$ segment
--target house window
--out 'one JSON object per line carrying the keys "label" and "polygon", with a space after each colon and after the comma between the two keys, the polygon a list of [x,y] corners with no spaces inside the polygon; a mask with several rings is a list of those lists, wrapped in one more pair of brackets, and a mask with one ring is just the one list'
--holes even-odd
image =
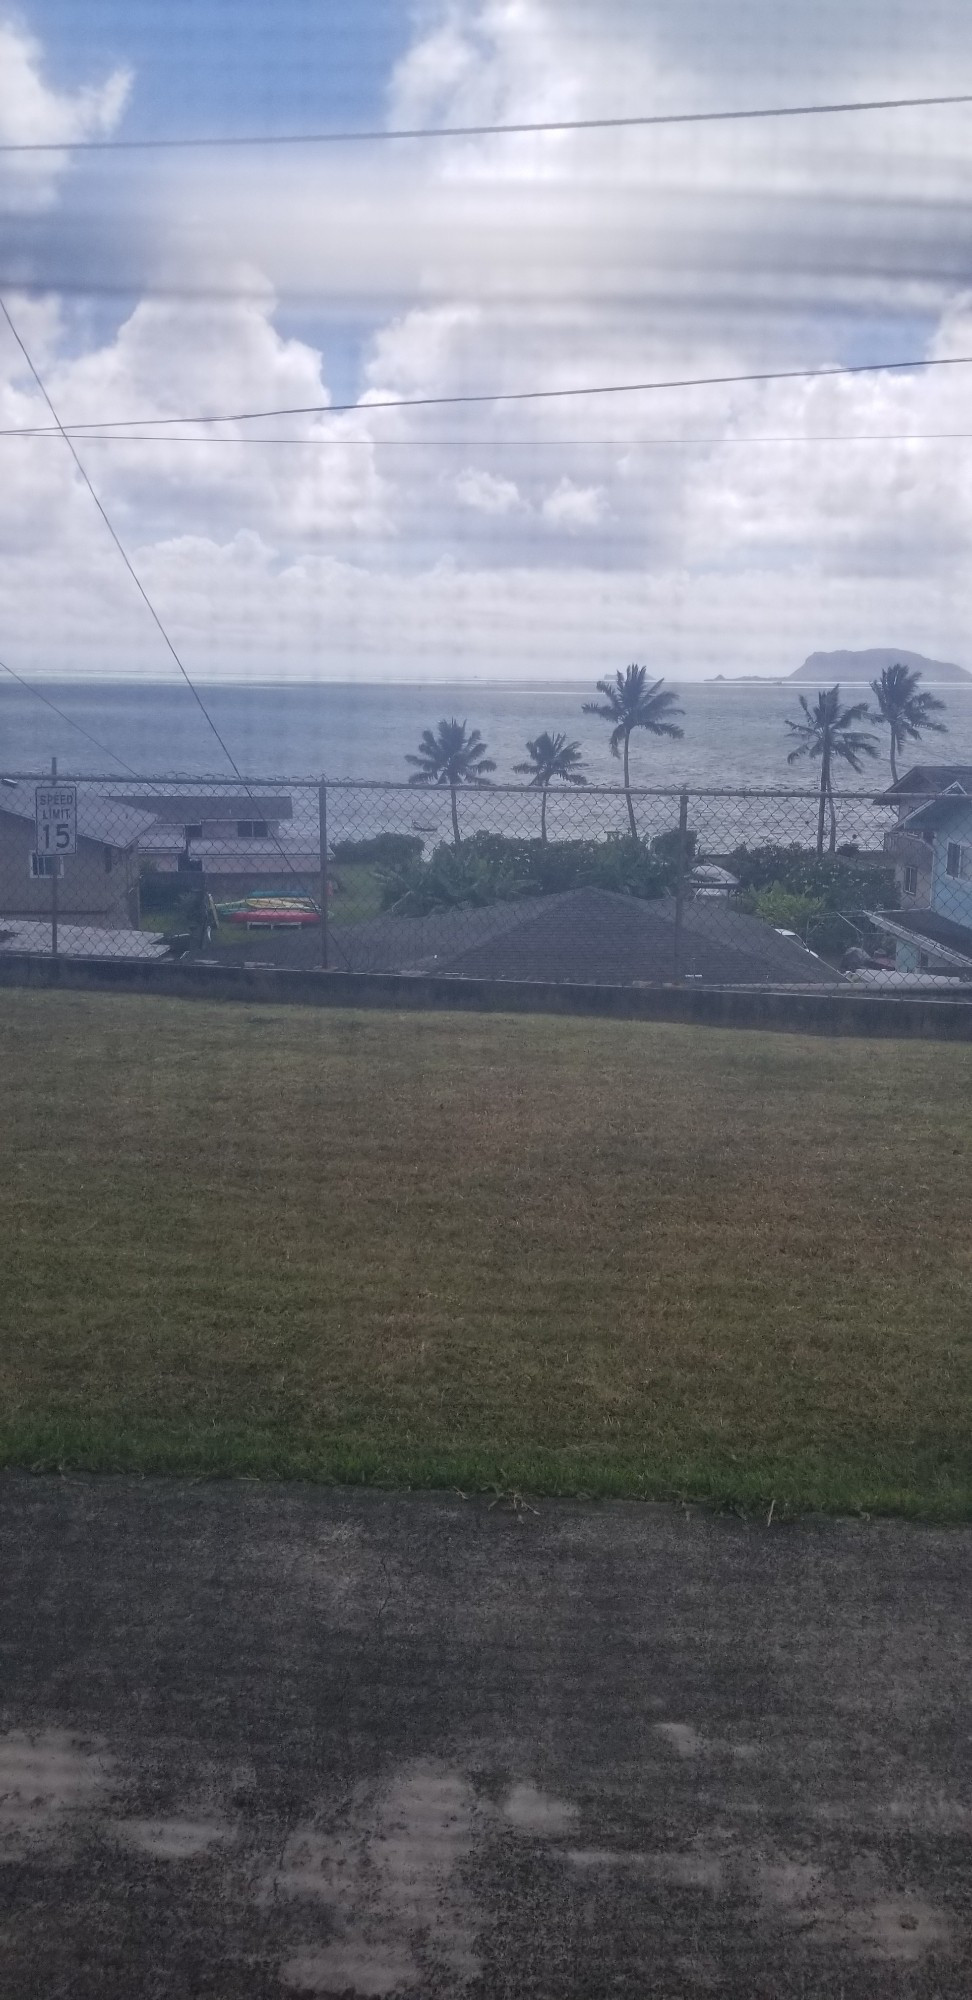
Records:
{"label": "house window", "polygon": [[32,879],[62,878],[64,873],[63,857],[53,854],[31,852],[29,856],[29,874]]}
{"label": "house window", "polygon": [[106,875],[111,874],[113,867],[113,850],[107,843],[104,848],[104,871]]}
{"label": "house window", "polygon": [[197,839],[202,838],[203,828],[201,823],[185,824],[184,831],[184,836],[187,843],[192,839]]}
{"label": "house window", "polygon": [[909,866],[904,869],[904,889],[907,894],[913,895],[917,893],[918,883],[918,870],[916,866]]}
{"label": "house window", "polygon": [[267,838],[269,833],[269,826],[267,822],[260,820],[242,820],[237,822],[237,835],[241,838]]}
{"label": "house window", "polygon": [[945,874],[955,879],[968,879],[972,874],[972,848],[958,842],[948,842],[946,850]]}

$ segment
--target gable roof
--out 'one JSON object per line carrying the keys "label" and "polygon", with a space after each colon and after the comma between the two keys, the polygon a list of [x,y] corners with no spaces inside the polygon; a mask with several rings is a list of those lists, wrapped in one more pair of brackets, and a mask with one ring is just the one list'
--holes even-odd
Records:
{"label": "gable roof", "polygon": [[927,910],[896,910],[892,912],[871,912],[872,920],[895,937],[928,949],[930,955],[972,972],[972,927],[959,923],[939,912]]}
{"label": "gable roof", "polygon": [[[132,846],[152,823],[152,815],[127,802],[118,800],[88,784],[79,784],[77,788],[77,828],[79,837],[124,850]],[[0,811],[33,823],[35,818],[35,784],[30,781],[11,781],[4,778],[0,783]]]}
{"label": "gable roof", "polygon": [[[547,897],[531,897],[481,910],[461,909],[426,918],[377,918],[359,925],[335,928],[333,963],[345,962],[349,970],[432,972],[460,977],[603,984],[665,983],[675,978],[675,900],[668,898],[648,901],[590,887]],[[686,903],[683,910],[680,961],[680,976],[720,985],[830,985],[840,983],[840,974],[792,939],[759,920],[708,901]]]}
{"label": "gable roof", "polygon": [[908,831],[936,827],[947,823],[955,818],[956,812],[960,815],[972,812],[972,787],[968,791],[955,782],[941,794],[930,799],[907,814],[900,823],[901,831]]}
{"label": "gable roof", "polygon": [[944,793],[953,785],[958,784],[966,791],[972,793],[972,765],[967,764],[953,765],[920,765],[912,767],[898,778],[892,786],[879,795],[879,803],[893,802],[910,796],[930,796]]}
{"label": "gable roof", "polygon": [[[120,803],[150,814],[155,821],[181,826],[202,821],[219,821],[288,820],[292,818],[292,801],[289,795],[264,793],[256,789],[243,796],[226,792],[185,794],[168,793],[160,791],[135,795],[116,795]],[[316,794],[313,806],[316,814]]]}

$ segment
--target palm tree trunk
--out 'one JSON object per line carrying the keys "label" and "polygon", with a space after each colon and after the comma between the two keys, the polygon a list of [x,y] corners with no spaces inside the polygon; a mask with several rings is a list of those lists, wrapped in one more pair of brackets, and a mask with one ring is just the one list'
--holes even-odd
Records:
{"label": "palm tree trunk", "polygon": [[834,856],[836,849],[836,836],[837,830],[835,804],[832,786],[828,790],[828,796],[830,827],[829,852]]}
{"label": "palm tree trunk", "polygon": [[630,830],[631,838],[636,841],[638,837],[637,827],[630,790],[629,769],[629,732],[624,735],[623,764],[623,776]]}
{"label": "palm tree trunk", "polygon": [[830,853],[836,848],[836,818],[834,818],[834,801],[830,795],[830,742],[824,738],[824,747],[820,753],[820,811],[816,817],[816,851],[821,857],[824,852],[824,815],[830,805]]}
{"label": "palm tree trunk", "polygon": [[895,731],[892,724],[891,731],[890,760],[890,766],[893,784],[897,783],[898,775],[896,761],[896,750]]}
{"label": "palm tree trunk", "polygon": [[545,784],[542,788],[541,829],[541,844],[547,845],[547,826],[546,819],[547,809],[548,789]]}
{"label": "palm tree trunk", "polygon": [[455,848],[459,849],[461,842],[457,805],[457,788],[453,785],[450,789],[452,822]]}

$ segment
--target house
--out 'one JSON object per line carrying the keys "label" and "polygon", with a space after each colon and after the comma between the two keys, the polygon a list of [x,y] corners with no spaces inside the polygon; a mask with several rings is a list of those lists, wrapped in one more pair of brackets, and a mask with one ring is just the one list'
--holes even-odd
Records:
{"label": "house", "polygon": [[833,985],[841,976],[801,946],[756,918],[736,913],[721,900],[689,900],[684,904],[676,946],[676,902],[671,898],[644,900],[592,887],[541,898],[527,898],[481,910],[461,910],[423,919],[386,917],[331,933],[335,945],[347,955],[349,969],[433,972],[462,977],[619,985],[668,983],[676,979],[715,985]]}
{"label": "house", "polygon": [[[893,799],[898,793],[899,821],[885,842],[894,859],[903,905],[894,912],[872,912],[873,920],[895,939],[897,972],[972,977],[972,766],[920,767],[884,797]],[[913,785],[910,800],[903,790],[909,780],[924,777],[926,786]]]}
{"label": "house", "polygon": [[77,852],[60,857],[35,854],[35,787],[33,782],[0,779],[0,920],[49,918],[52,902],[51,871],[58,866],[58,916],[76,924],[123,929],[138,923],[138,840],[151,824],[150,814],[128,803],[113,799],[93,787],[80,785],[77,792]]}
{"label": "house", "polygon": [[[387,915],[356,924],[330,927],[328,960],[332,969],[364,973],[436,974],[446,977],[614,985],[664,984],[679,977],[687,982],[737,986],[826,987],[842,984],[841,975],[802,946],[756,918],[735,913],[722,899],[686,901],[676,947],[676,903],[671,897],[648,901],[593,887],[543,897],[531,896],[481,907],[464,907],[422,917]],[[222,963],[319,965],[320,936],[281,934],[206,947],[193,956]]]}
{"label": "house", "polygon": [[965,793],[972,794],[972,765],[923,765],[912,767],[878,798],[877,803],[891,805],[896,812],[897,824],[884,835],[884,854],[893,861],[900,905],[904,909],[930,908],[933,832],[930,826],[913,823],[915,808],[925,800],[939,797],[957,784]]}
{"label": "house", "polygon": [[154,791],[122,796],[118,802],[151,816],[151,823],[140,839],[140,856],[163,874],[185,874],[188,886],[199,886],[214,898],[242,896],[264,887],[314,895],[321,891],[317,788],[300,795],[296,826],[292,796],[255,787],[242,794],[225,790],[185,792]]}

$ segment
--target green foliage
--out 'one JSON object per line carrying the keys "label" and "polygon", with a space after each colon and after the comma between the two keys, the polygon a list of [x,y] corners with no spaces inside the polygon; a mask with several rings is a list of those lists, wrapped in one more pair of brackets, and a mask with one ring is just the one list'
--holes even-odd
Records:
{"label": "green foliage", "polygon": [[760,890],[746,892],[738,904],[774,927],[790,929],[804,936],[812,920],[824,913],[825,905],[822,898],[792,892],[777,881]]}
{"label": "green foliage", "polygon": [[656,844],[612,834],[602,841],[550,842],[510,839],[500,835],[479,832],[457,849],[442,843],[429,858],[388,872],[382,880],[382,907],[400,914],[423,915],[456,907],[482,905],[518,896],[555,894],[582,887],[595,887],[648,899],[674,892],[677,863],[672,853],[658,854]]}
{"label": "green foliage", "polygon": [[871,719],[886,724],[890,733],[890,756],[893,779],[897,780],[897,755],[909,741],[919,741],[925,731],[947,734],[947,725],[935,719],[936,712],[945,712],[945,703],[931,693],[919,690],[920,672],[909,668],[902,663],[896,663],[883,669],[879,679],[872,681],[871,687],[876,699],[876,709]]}
{"label": "green foliage", "polygon": [[673,691],[664,689],[663,677],[649,685],[646,667],[632,664],[622,673],[617,671],[613,680],[605,679],[595,685],[604,699],[600,702],[584,702],[582,713],[596,715],[613,726],[609,742],[612,754],[617,756],[633,729],[639,728],[674,739],[681,739],[685,732],[671,721],[671,716],[684,714]]}
{"label": "green foliage", "polygon": [[[680,829],[676,827],[653,838],[650,843],[652,853],[657,857],[677,864],[680,845]],[[695,860],[698,836],[694,830],[687,829],[685,836],[685,867],[690,868]]]}
{"label": "green foliage", "polygon": [[417,767],[407,782],[412,785],[443,784],[455,787],[465,784],[481,784],[487,782],[486,774],[496,771],[496,763],[485,755],[487,747],[477,729],[468,730],[465,721],[442,718],[434,732],[430,729],[424,729],[417,754],[408,754],[405,761]]}
{"label": "green foliage", "polygon": [[742,890],[761,890],[775,884],[795,895],[821,899],[824,909],[851,911],[856,909],[897,907],[898,898],[893,868],[875,869],[854,866],[855,856],[819,856],[796,844],[769,843],[753,847],[739,846],[726,858],[726,866],[737,878]]}
{"label": "green foliage", "polygon": [[357,864],[370,864],[388,868],[404,866],[421,855],[424,844],[422,836],[399,833],[381,833],[374,836],[357,840],[348,839],[334,843],[331,849],[332,858],[338,863]]}
{"label": "green foliage", "polygon": [[575,740],[569,742],[564,732],[543,732],[536,738],[527,742],[528,761],[515,765],[514,769],[517,774],[528,775],[532,786],[545,788],[555,779],[577,786],[586,785],[587,779],[583,772],[581,745]]}
{"label": "green foliage", "polygon": [[417,859],[380,877],[382,908],[404,915],[421,916],[462,907],[478,907],[536,891],[535,886],[517,866],[517,856],[490,851],[488,845],[518,847],[518,843],[501,843],[493,837],[477,835],[460,846],[438,845],[427,862]]}
{"label": "green foliage", "polygon": [[826,956],[840,956],[849,945],[867,940],[875,931],[866,914],[868,910],[897,907],[899,899],[892,869],[871,869],[855,866],[855,854],[819,856],[796,845],[768,844],[750,849],[739,847],[727,858],[727,865],[742,885],[734,906],[778,927],[796,930],[810,948]]}

